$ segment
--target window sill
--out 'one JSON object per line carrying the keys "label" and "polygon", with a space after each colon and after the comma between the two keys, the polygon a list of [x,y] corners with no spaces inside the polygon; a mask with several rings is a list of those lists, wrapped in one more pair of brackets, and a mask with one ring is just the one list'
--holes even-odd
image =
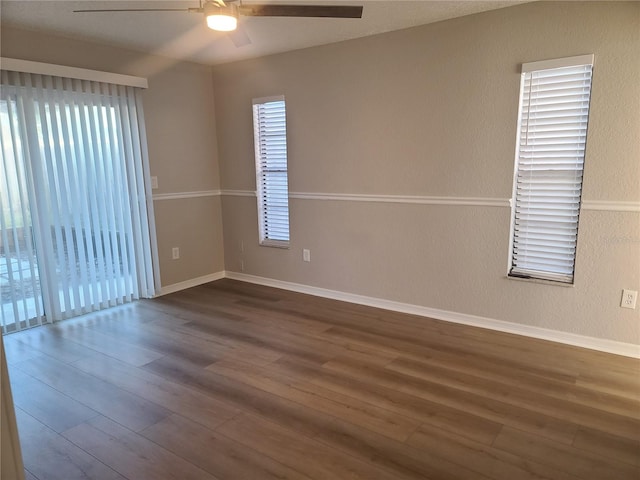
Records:
{"label": "window sill", "polygon": [[540,279],[536,278],[527,278],[507,275],[504,277],[510,280],[524,282],[555,286],[569,288],[573,288],[576,284],[565,283],[556,281]]}
{"label": "window sill", "polygon": [[259,245],[263,247],[268,247],[284,249],[288,249],[290,248],[290,244],[289,242],[270,240],[266,240],[259,243]]}

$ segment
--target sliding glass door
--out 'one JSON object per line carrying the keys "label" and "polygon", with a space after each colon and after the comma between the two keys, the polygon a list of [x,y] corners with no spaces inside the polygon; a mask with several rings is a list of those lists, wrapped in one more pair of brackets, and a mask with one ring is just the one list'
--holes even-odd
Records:
{"label": "sliding glass door", "polygon": [[156,286],[151,251],[153,231],[148,210],[150,203],[144,134],[140,116],[141,105],[134,89],[114,85],[44,76],[2,72],[2,94],[0,99],[1,145],[2,163],[0,169],[2,216],[0,223],[0,277],[3,281],[1,322],[4,333],[47,321],[58,320],[152,295]]}
{"label": "sliding glass door", "polygon": [[15,117],[15,111],[10,114],[9,109],[16,106],[3,98],[0,102],[0,285],[0,315],[3,330],[12,331],[40,324],[43,318],[43,309],[39,270],[36,257],[27,180],[24,169],[24,160],[21,155],[22,140],[16,124],[9,119]]}

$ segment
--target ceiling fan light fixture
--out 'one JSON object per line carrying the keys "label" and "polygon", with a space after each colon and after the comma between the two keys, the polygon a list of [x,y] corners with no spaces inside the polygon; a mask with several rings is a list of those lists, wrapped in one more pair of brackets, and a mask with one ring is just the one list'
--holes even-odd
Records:
{"label": "ceiling fan light fixture", "polygon": [[206,3],[204,7],[204,12],[208,27],[213,30],[226,32],[235,30],[237,28],[238,18],[238,13],[237,6],[233,4],[222,6],[220,6],[214,3]]}

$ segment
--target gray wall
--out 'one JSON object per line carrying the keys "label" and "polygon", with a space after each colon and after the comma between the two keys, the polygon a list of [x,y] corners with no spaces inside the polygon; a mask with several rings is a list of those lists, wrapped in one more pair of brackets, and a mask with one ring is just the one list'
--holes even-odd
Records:
{"label": "gray wall", "polygon": [[[153,194],[183,194],[187,192],[217,191],[220,187],[211,67],[138,53],[133,51],[3,26],[1,33],[1,56],[146,77],[150,86],[143,95],[149,152],[151,175],[158,177],[159,187]],[[154,202],[162,286],[168,286],[224,270],[221,201],[219,196],[170,199]],[[181,260],[172,260],[171,248],[178,246],[181,251]]]}
{"label": "gray wall", "polygon": [[[254,275],[423,306],[628,343],[639,343],[640,311],[619,308],[622,287],[637,290],[640,285],[640,141],[640,3],[544,2],[523,5],[420,27],[213,68],[222,189],[240,191],[255,190],[251,106],[254,97],[284,94],[287,102],[291,199],[291,249],[259,247],[255,198],[231,194],[223,197],[225,269]],[[584,184],[584,206],[581,218],[574,288],[507,279],[510,213],[507,201],[512,191],[520,63],[590,53],[596,54]],[[303,198],[312,193],[438,197],[446,203],[461,201],[472,205],[438,205]],[[503,199],[497,206],[473,205],[477,199]],[[620,213],[621,202],[634,202],[636,211]],[[312,263],[303,263],[301,248],[310,248]]]}
{"label": "gray wall", "polygon": [[[0,53],[4,56],[149,77],[144,99],[152,174],[159,177],[158,195],[224,189],[232,194],[155,201],[162,282],[165,286],[226,270],[244,273],[532,326],[631,343],[640,343],[640,311],[619,308],[621,288],[640,290],[640,89],[640,3],[537,2],[411,29],[213,68],[50,35],[3,27]],[[507,279],[510,210],[507,205],[512,186],[520,63],[588,53],[596,54],[575,287],[563,287]],[[234,195],[233,191],[255,190],[251,98],[284,94],[287,100],[291,191],[300,194],[291,199],[291,249],[259,248],[255,197]],[[377,195],[377,202],[303,198],[315,194]],[[400,196],[418,196],[428,204],[388,203]],[[182,260],[171,261],[172,246],[181,246]],[[301,248],[310,248],[312,263],[302,263]],[[434,199],[464,205],[431,204]],[[476,205],[487,199],[494,206]],[[617,211],[629,206],[636,211]]]}

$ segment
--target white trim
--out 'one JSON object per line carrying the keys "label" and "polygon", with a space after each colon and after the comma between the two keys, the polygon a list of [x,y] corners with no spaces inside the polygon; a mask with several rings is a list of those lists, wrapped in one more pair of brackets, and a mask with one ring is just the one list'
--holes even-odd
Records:
{"label": "white trim", "polygon": [[576,284],[572,283],[568,283],[560,281],[555,281],[546,279],[530,277],[522,277],[514,276],[507,274],[504,278],[511,281],[511,280],[516,281],[534,283],[546,285],[562,287],[569,288],[574,288]]}
{"label": "white trim", "polygon": [[568,67],[582,65],[594,65],[594,55],[590,54],[584,55],[539,61],[533,62],[523,63],[521,72],[524,73],[540,70]]}
{"label": "white trim", "polygon": [[235,272],[225,271],[224,276],[231,279],[283,289],[342,301],[441,320],[535,338],[625,356],[635,358],[640,358],[640,345],[633,344],[591,337],[533,326],[519,324],[472,315],[409,304],[332,290]]}
{"label": "white trim", "polygon": [[226,196],[251,197],[256,197],[256,191],[246,190],[221,190],[221,195]]}
{"label": "white trim", "polygon": [[[397,203],[435,205],[509,207],[511,206],[511,199],[503,198],[477,197],[447,197],[425,196],[379,195],[357,194],[343,194],[300,192],[291,192],[288,198],[310,200],[349,201],[379,203]],[[255,197],[257,192],[250,190],[208,190],[204,191],[194,191],[154,194],[153,201],[171,200],[201,197],[220,196]],[[604,201],[582,201],[581,210],[600,211],[640,212],[640,202]]]}
{"label": "white trim", "polygon": [[[516,204],[515,199],[517,191],[518,171],[517,165],[520,147],[518,139],[519,139],[520,133],[518,133],[516,142],[514,142],[514,165],[511,190],[510,205],[510,218],[509,241],[509,247],[506,258],[506,271],[508,275],[512,265],[512,254],[514,246],[515,219],[515,210]],[[521,132],[523,102],[519,100],[518,105],[517,125],[516,132]],[[524,74],[523,72],[520,83],[518,99],[522,99],[524,92]]]}
{"label": "white trim", "polygon": [[163,286],[158,294],[153,298],[160,296],[166,295],[214,281],[219,280],[225,277],[226,275],[224,271],[220,271],[215,273],[176,283],[171,285]]}
{"label": "white trim", "polygon": [[146,78],[133,76],[66,66],[16,59],[4,57],[0,57],[0,69],[7,71],[12,71],[45,75],[101,82],[120,85],[142,88],[148,88],[148,82]]}
{"label": "white trim", "polygon": [[253,118],[254,152],[256,183],[256,200],[259,240],[261,245],[270,246],[275,239],[281,245],[288,245],[290,238],[288,169],[287,150],[287,125],[286,104],[284,96],[253,99]]}
{"label": "white trim", "polygon": [[275,240],[266,239],[259,242],[259,246],[263,247],[267,247],[285,249],[289,249],[290,247],[290,243],[289,241],[285,241]]}
{"label": "white trim", "polygon": [[[447,197],[425,196],[383,195],[359,194],[343,194],[308,192],[289,192],[289,199],[316,200],[341,201],[348,201],[378,203],[393,203],[416,204],[441,205],[482,206],[503,207],[510,207],[510,199],[474,197]],[[225,196],[243,196],[254,197],[257,192],[246,190],[221,190],[221,194]]]}
{"label": "white trim", "polygon": [[206,191],[196,191],[180,192],[160,194],[153,194],[153,201],[171,200],[193,198],[204,197],[219,196],[222,194],[220,190],[208,190]]}
{"label": "white trim", "polygon": [[316,200],[350,201],[380,203],[395,203],[414,204],[437,205],[485,206],[498,207],[510,207],[510,199],[473,197],[456,197],[422,196],[388,195],[354,194],[309,193],[305,192],[291,192],[289,196],[296,199]]}
{"label": "white trim", "polygon": [[583,210],[598,211],[607,211],[630,212],[640,212],[640,202],[627,202],[605,201],[583,201],[581,207]]}

